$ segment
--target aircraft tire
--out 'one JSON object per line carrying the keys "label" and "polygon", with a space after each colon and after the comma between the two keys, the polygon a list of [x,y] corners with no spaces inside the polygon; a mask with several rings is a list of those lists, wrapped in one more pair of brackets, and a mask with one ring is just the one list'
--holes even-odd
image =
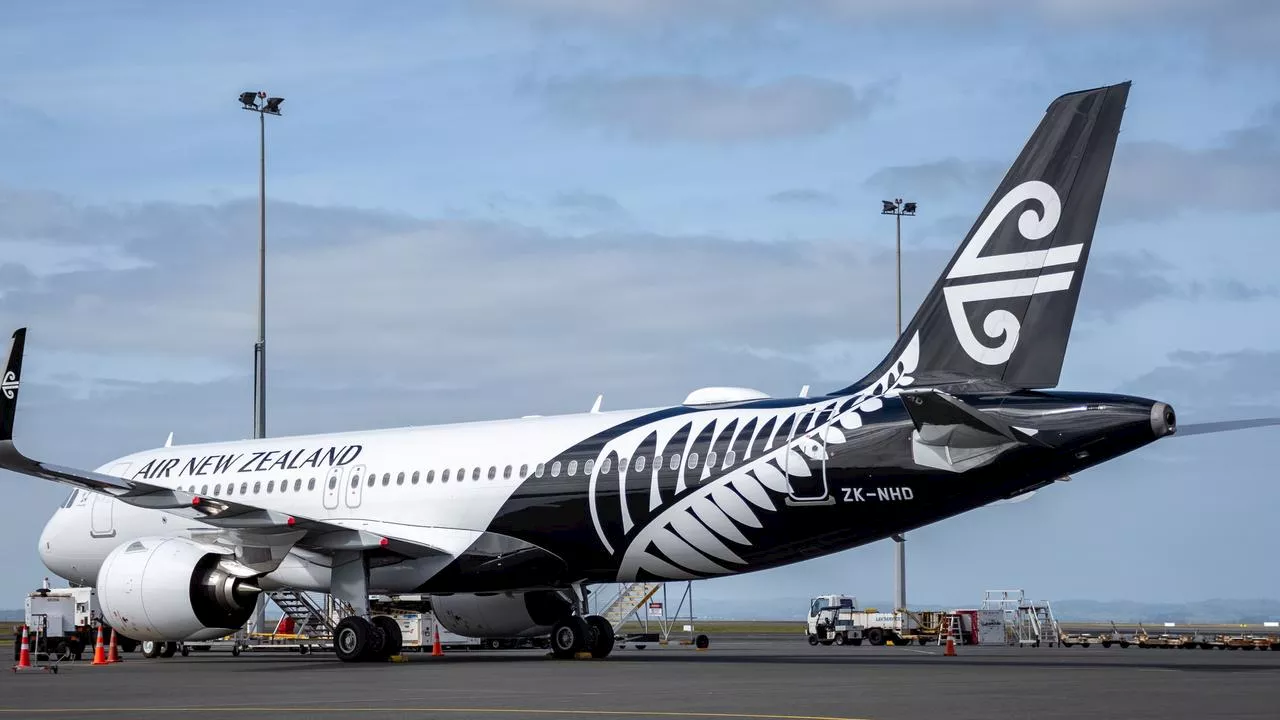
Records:
{"label": "aircraft tire", "polygon": [[177,651],[177,643],[173,642],[164,642],[161,646],[159,653],[159,656],[163,658],[170,658],[174,656]]}
{"label": "aircraft tire", "polygon": [[162,643],[154,641],[142,641],[142,653],[144,658],[153,659],[159,656],[162,647]]}
{"label": "aircraft tire", "polygon": [[385,643],[376,660],[386,660],[393,656],[401,654],[403,647],[403,641],[402,632],[398,622],[390,616],[380,615],[372,618],[372,623],[385,634]]}
{"label": "aircraft tire", "polygon": [[614,648],[616,637],[612,626],[603,616],[591,615],[586,618],[588,629],[588,649],[594,658],[606,658]]}
{"label": "aircraft tire", "polygon": [[589,628],[586,620],[579,616],[573,615],[562,619],[556,622],[552,629],[551,636],[551,645],[553,656],[561,659],[572,658],[578,652],[585,649],[589,636]]}
{"label": "aircraft tire", "polygon": [[335,630],[334,635],[334,651],[338,658],[345,662],[360,662],[366,658],[374,630],[374,626],[364,617],[350,616],[342,619]]}

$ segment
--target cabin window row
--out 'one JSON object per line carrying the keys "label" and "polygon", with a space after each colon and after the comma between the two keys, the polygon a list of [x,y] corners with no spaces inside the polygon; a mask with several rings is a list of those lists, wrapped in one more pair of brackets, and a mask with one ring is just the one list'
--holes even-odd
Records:
{"label": "cabin window row", "polygon": [[[286,479],[278,482],[274,480],[247,482],[225,484],[227,496],[253,494],[290,491],[290,480]],[[564,464],[557,460],[549,464],[540,463],[535,466],[533,477],[543,477],[548,471],[551,477],[559,477],[563,469],[565,476],[576,476],[580,467],[578,460],[571,460]],[[433,483],[437,478],[437,470],[429,470],[424,474],[419,471],[395,473],[394,480],[397,485],[404,485],[407,478],[410,484]],[[681,454],[673,453],[667,459],[662,455],[653,456],[653,467],[661,467],[665,461],[669,470],[676,471],[681,467]],[[452,468],[440,470],[439,481],[446,484],[452,478],[456,483],[468,478],[468,468],[457,468],[455,475]],[[619,468],[630,468],[637,472],[644,472],[648,461],[646,456],[637,456],[631,459],[623,458],[619,461]],[[490,466],[487,471],[480,467],[470,468],[470,480],[479,481],[482,474],[490,480],[496,479],[498,474],[497,466]],[[371,488],[379,482],[379,473],[371,472],[364,476],[354,476],[348,482],[353,489],[363,480]],[[697,470],[700,460],[698,452],[690,452],[683,462],[689,470]],[[580,465],[584,476],[590,476],[594,470],[595,460],[587,460]],[[731,449],[725,453],[724,467],[732,467],[736,462],[736,453]],[[706,467],[715,467],[718,459],[716,451],[711,451],[705,457]],[[607,458],[600,463],[600,471],[607,474],[613,470],[612,458]],[[384,472],[380,477],[382,486],[389,486],[393,479],[392,473]],[[292,479],[292,491],[301,492],[303,485],[303,478]],[[502,479],[510,479],[514,471],[512,464],[502,469]],[[220,483],[212,486],[212,495],[223,496],[224,485]],[[528,477],[528,464],[519,466],[518,477],[522,479]],[[316,488],[316,477],[306,480],[306,489],[310,491]],[[210,495],[210,485],[204,485],[199,488],[200,495]],[[331,477],[328,484],[330,489],[336,488],[337,478]],[[196,485],[188,486],[188,492],[197,493]]]}

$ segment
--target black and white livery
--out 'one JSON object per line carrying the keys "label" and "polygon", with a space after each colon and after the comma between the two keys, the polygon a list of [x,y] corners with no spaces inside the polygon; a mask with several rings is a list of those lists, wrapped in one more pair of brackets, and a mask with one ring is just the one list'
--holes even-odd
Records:
{"label": "black and white livery", "polygon": [[777,566],[869,543],[1050,484],[1176,432],[1175,411],[1164,402],[1120,395],[1051,391],[1058,381],[1129,87],[1126,83],[1061,96],[1055,100],[922,306],[886,358],[863,379],[823,396],[774,398],[746,388],[705,387],[670,407],[383,430],[164,447],[119,457],[92,472],[57,466],[23,456],[12,442],[25,330],[17,331],[0,387],[0,467],[76,487],[43,531],[38,550],[49,569],[70,581],[95,585],[108,622],[129,638],[162,642],[222,637],[246,623],[259,591],[280,588],[333,593],[356,609],[337,629],[336,652],[345,661],[385,659],[400,646],[398,626],[387,617],[369,617],[369,593],[428,593],[439,620],[454,632],[476,636],[549,635],[554,653],[608,655],[614,641],[608,622],[586,614],[583,590],[588,583],[713,577]]}

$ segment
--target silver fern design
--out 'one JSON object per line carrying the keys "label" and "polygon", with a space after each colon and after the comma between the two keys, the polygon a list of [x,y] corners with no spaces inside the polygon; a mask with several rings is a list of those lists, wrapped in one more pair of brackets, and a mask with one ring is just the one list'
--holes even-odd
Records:
{"label": "silver fern design", "polygon": [[605,550],[614,555],[622,551],[617,580],[630,582],[642,572],[669,579],[698,578],[732,573],[747,564],[737,553],[750,546],[749,529],[760,529],[798,487],[817,485],[824,494],[823,464],[831,456],[828,449],[847,442],[847,434],[863,425],[863,417],[882,410],[884,397],[893,397],[912,382],[919,358],[919,333],[915,334],[884,376],[855,393],[817,399],[811,403],[787,408],[763,409],[749,415],[733,407],[665,418],[634,429],[605,443],[590,471],[589,506],[594,527]]}

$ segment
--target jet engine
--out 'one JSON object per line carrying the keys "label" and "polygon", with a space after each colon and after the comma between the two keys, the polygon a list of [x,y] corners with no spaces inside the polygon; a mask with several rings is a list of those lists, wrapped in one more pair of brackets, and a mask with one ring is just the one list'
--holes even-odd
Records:
{"label": "jet engine", "polygon": [[550,632],[553,624],[570,613],[572,606],[568,600],[554,591],[517,592],[431,595],[431,606],[439,623],[453,633],[468,637],[489,638],[510,638],[545,635]]}
{"label": "jet engine", "polygon": [[99,572],[97,587],[98,598],[106,623],[133,640],[146,641],[210,640],[230,634],[245,624],[253,613],[259,589],[251,580],[233,576],[220,567],[221,555],[199,544],[183,538],[144,537],[121,545],[107,555]]}

